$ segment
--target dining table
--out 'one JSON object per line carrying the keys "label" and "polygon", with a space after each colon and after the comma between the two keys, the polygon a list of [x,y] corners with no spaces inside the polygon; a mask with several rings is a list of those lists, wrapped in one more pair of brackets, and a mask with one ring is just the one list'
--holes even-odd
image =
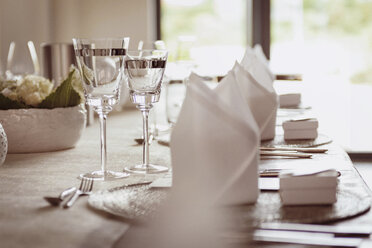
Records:
{"label": "dining table", "polygon": [[[99,124],[97,120],[84,129],[83,133],[76,146],[70,149],[39,153],[7,154],[5,162],[0,168],[0,247],[141,247],[141,231],[137,229],[135,221],[95,207],[87,200],[92,196],[81,196],[71,208],[53,207],[42,198],[46,196],[55,196],[68,187],[80,185],[79,174],[99,169],[100,163]],[[230,207],[235,216],[239,216],[239,226],[249,225],[249,223],[261,224],[267,222],[280,222],[323,224],[335,226],[364,225],[372,225],[372,215],[370,210],[371,194],[368,188],[345,151],[329,137],[323,134],[319,137],[327,141],[317,147],[328,149],[326,153],[312,154],[312,158],[262,157],[259,163],[259,171],[276,170],[287,170],[331,167],[340,172],[339,183],[339,200],[332,206],[312,206],[286,207],[281,204],[278,191],[267,189],[266,184],[274,185],[278,183],[278,177],[259,179],[261,190],[256,204]],[[141,136],[142,121],[140,112],[132,108],[110,113],[107,123],[107,140],[108,168],[115,171],[123,171],[124,167],[140,163],[142,159],[142,147],[133,140]],[[166,174],[153,174],[151,175],[133,175],[119,180],[107,181],[95,181],[92,194],[108,191],[132,184],[153,181],[164,176]],[[169,146],[154,139],[149,149],[151,162],[169,166],[171,176],[171,159]],[[234,243],[244,247],[308,247],[305,245],[294,245],[271,243],[257,243],[251,239],[242,239],[236,236]],[[273,142],[280,142],[280,126],[277,136]]]}

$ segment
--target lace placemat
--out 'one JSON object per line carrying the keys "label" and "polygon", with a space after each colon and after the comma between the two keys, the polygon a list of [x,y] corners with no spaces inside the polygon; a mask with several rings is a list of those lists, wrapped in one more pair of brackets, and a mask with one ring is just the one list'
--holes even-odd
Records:
{"label": "lace placemat", "polygon": [[275,139],[267,141],[262,141],[261,144],[262,147],[277,147],[275,146],[294,148],[306,148],[315,147],[331,143],[332,139],[329,137],[323,134],[319,134],[317,138],[316,139],[300,140],[286,140],[284,139],[284,135],[276,135]]}
{"label": "lace placemat", "polygon": [[[227,207],[251,223],[256,224],[267,222],[286,222],[309,223],[324,223],[336,221],[359,215],[369,210],[371,203],[371,197],[365,185],[355,171],[350,171],[342,173],[337,192],[337,202],[332,205],[292,206],[282,206],[278,192],[261,192],[255,205],[244,205],[230,206]],[[129,219],[144,218],[151,218],[165,201],[170,190],[166,189],[149,188],[149,185],[139,185],[141,186],[122,187],[101,191],[94,193],[90,196],[88,201],[91,206],[100,210]]]}
{"label": "lace placemat", "polygon": [[150,188],[150,185],[137,185],[133,186],[129,186],[119,187],[108,190],[99,191],[91,194],[88,200],[89,205],[97,209],[128,219],[135,219],[150,218],[155,216],[156,212],[167,197],[169,189]]}

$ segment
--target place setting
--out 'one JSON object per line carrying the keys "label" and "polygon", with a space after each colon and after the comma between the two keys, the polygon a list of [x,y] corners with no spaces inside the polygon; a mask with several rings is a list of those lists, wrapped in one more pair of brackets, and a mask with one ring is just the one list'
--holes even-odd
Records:
{"label": "place setting", "polygon": [[372,105],[372,68],[371,53],[372,2],[356,0],[327,1],[215,0],[101,1],[38,1],[1,1],[0,82],[0,247],[61,248],[101,247],[106,248],[183,248],[196,247],[207,248],[348,247],[359,248],[372,247],[372,130],[372,116],[365,107]]}
{"label": "place setting", "polygon": [[[215,89],[209,89],[198,75],[192,73],[186,81],[187,91],[180,113],[170,135],[169,147],[172,161],[172,169],[150,166],[149,161],[148,113],[152,104],[159,99],[161,79],[157,78],[156,73],[150,74],[152,79],[146,86],[147,67],[151,66],[156,70],[165,69],[159,60],[152,62],[147,59],[146,51],[128,52],[125,58],[124,74],[127,78],[131,100],[143,114],[143,164],[125,168],[123,173],[130,173],[129,178],[141,174],[156,174],[148,180],[119,185],[113,188],[89,192],[88,204],[94,208],[111,214],[129,219],[147,220],[153,218],[179,187],[177,181],[183,186],[185,179],[177,179],[178,171],[183,171],[181,175],[187,175],[186,169],[204,176],[207,181],[219,175],[231,175],[232,181],[221,192],[229,192],[229,188],[234,193],[226,198],[227,204],[251,213],[255,223],[276,222],[321,223],[358,214],[369,209],[369,198],[359,197],[359,193],[351,193],[342,185],[337,183],[340,172],[333,170],[336,175],[331,176],[335,183],[329,191],[334,196],[324,195],[324,202],[318,196],[301,198],[303,194],[298,195],[289,188],[288,194],[281,185],[283,180],[309,180],[310,185],[327,173],[327,168],[288,170],[261,170],[259,159],[282,156],[288,159],[302,159],[310,158],[314,155],[327,156],[328,147],[313,145],[314,137],[303,139],[292,139],[298,144],[290,145],[291,139],[287,139],[285,145],[275,143],[276,135],[275,111],[270,110],[278,107],[275,94],[268,81],[264,88],[253,76],[262,70],[256,68],[252,72],[237,63]],[[300,125],[316,130],[319,122],[309,119],[309,124],[294,119],[282,124],[284,132]],[[274,176],[279,183],[269,191],[262,184],[262,178]],[[273,105],[265,111],[261,109],[252,111],[253,106],[259,106],[259,101],[265,101],[271,97]],[[229,167],[221,163],[224,157],[230,157]],[[309,194],[318,195],[317,190],[309,186]],[[235,144],[229,151],[225,144]],[[318,212],[318,217],[304,214]],[[294,205],[298,208],[282,208],[287,205]],[[210,175],[217,167],[221,170]],[[236,147],[241,147],[243,151],[237,152]],[[244,183],[248,183],[246,187],[241,188]],[[258,125],[257,118],[263,123]],[[299,145],[300,141],[308,145]],[[262,100],[256,97],[261,94]],[[307,203],[300,199],[308,199]],[[193,157],[187,157],[191,152]],[[217,184],[212,187],[220,188]],[[186,138],[183,133],[188,133]],[[256,88],[257,92],[251,91]],[[236,168],[230,167],[235,164]],[[235,185],[240,185],[238,189]]]}
{"label": "place setting", "polygon": [[[240,208],[252,213],[256,223],[263,223],[269,221],[319,223],[358,214],[370,208],[368,198],[359,198],[357,194],[347,191],[337,178],[345,175],[336,170],[328,173],[336,173],[332,180],[336,180],[323,202],[318,192],[310,185],[327,173],[328,168],[318,169],[260,169],[261,161],[281,158],[279,163],[289,160],[296,162],[316,156],[327,156],[328,149],[326,145],[333,141],[317,132],[319,123],[316,117],[296,116],[284,121],[278,127],[277,120],[277,111],[281,103],[273,84],[273,77],[264,60],[258,58],[263,55],[257,49],[247,48],[242,60],[235,63],[233,67],[215,87],[210,88],[202,77],[192,72],[185,80],[186,92],[178,92],[183,101],[170,129],[167,140],[157,137],[157,145],[168,147],[172,165],[152,164],[150,160],[150,145],[153,141],[153,134],[149,132],[149,114],[154,104],[158,104],[161,94],[168,54],[165,50],[128,49],[129,38],[73,39],[73,43],[77,67],[71,67],[68,77],[61,83],[62,87],[69,84],[74,85],[80,77],[82,86],[79,91],[70,86],[70,94],[75,94],[83,102],[97,113],[100,127],[100,158],[101,170],[79,174],[80,185],[68,188],[55,197],[47,196],[43,198],[51,205],[67,209],[73,206],[75,201],[81,196],[87,196],[90,207],[129,219],[146,219],[156,215],[157,211],[186,185],[196,192],[200,190],[203,179],[208,181],[215,201]],[[108,156],[110,149],[106,140],[106,127],[109,114],[120,100],[123,83],[129,94],[129,99],[142,114],[142,164],[124,165],[121,171],[112,171],[108,169]],[[292,191],[299,187],[294,184],[285,190],[283,182],[292,180],[296,181],[309,180],[309,188],[306,189],[312,197],[306,197],[302,191]],[[317,220],[312,214],[309,218],[305,213],[310,209],[315,210],[312,205],[325,205],[315,207],[320,216]],[[263,184],[266,178],[275,177],[276,183]],[[193,185],[193,174],[202,178]],[[283,209],[287,205],[300,206],[295,208]],[[222,175],[227,179],[226,184],[221,184]],[[9,134],[9,140],[12,145],[13,134]],[[58,87],[53,94],[61,94]],[[101,182],[108,182],[104,190]],[[343,208],[346,203],[350,208]],[[154,152],[158,151],[155,145]],[[47,104],[42,102],[40,106]]]}

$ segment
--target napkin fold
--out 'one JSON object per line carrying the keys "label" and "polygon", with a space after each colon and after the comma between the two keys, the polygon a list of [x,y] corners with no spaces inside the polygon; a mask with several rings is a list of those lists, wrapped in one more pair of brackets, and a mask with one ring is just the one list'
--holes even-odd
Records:
{"label": "napkin fold", "polygon": [[[257,57],[263,64],[266,68],[273,82],[276,78],[276,77],[274,73],[272,71],[269,65],[269,61],[266,56],[261,45],[259,44],[255,44],[253,48],[254,53]],[[250,48],[249,46],[248,49]]]}
{"label": "napkin fold", "polygon": [[269,64],[262,50],[262,47],[261,49],[257,46],[256,48],[252,48],[248,46],[246,49],[245,53],[241,61],[241,65],[252,74],[255,79],[261,84],[271,85],[272,86],[275,79],[275,75],[274,74],[271,70],[269,66]]}
{"label": "napkin fold", "polygon": [[[219,205],[232,204],[254,203],[258,196],[258,161],[259,131],[252,114],[238,88],[234,83],[220,85],[218,90],[211,90],[196,74],[191,74],[187,83],[187,93],[177,122],[172,132],[170,146],[173,171],[173,191],[188,198],[194,202]],[[227,80],[234,78],[234,73],[228,72]]]}
{"label": "napkin fold", "polygon": [[[249,106],[260,130],[261,140],[267,140],[275,138],[276,116],[278,105],[278,98],[269,76],[267,75],[260,81],[256,78],[261,78],[260,76],[256,77],[248,70],[237,62],[236,62],[232,70],[234,74],[238,87],[246,102]],[[220,83],[220,85],[227,84],[231,83],[231,78],[224,78]]]}

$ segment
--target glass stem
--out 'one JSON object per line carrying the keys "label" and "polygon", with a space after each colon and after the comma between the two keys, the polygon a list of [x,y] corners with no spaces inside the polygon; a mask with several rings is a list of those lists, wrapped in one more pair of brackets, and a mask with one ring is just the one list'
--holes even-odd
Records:
{"label": "glass stem", "polygon": [[107,157],[106,138],[106,123],[108,111],[100,110],[101,111],[97,111],[99,117],[100,123],[100,137],[101,155],[101,170],[105,175],[105,173],[107,170],[106,164],[107,162]]}
{"label": "glass stem", "polygon": [[143,118],[143,136],[144,140],[143,145],[143,165],[147,167],[149,164],[149,143],[148,124],[148,120],[149,112],[150,108],[146,107],[140,108]]}

